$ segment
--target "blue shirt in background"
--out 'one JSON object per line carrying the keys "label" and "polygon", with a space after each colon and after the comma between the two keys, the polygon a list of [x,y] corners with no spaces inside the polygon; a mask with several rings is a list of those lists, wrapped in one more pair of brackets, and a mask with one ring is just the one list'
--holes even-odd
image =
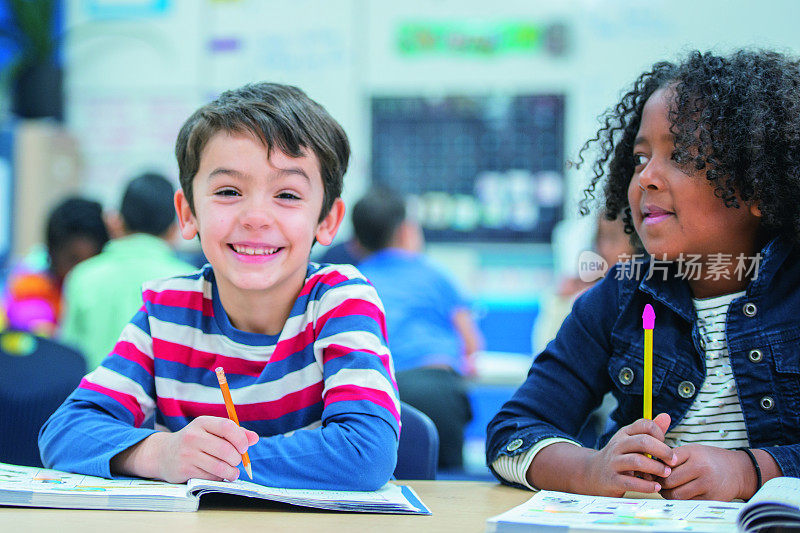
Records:
{"label": "blue shirt in background", "polygon": [[361,262],[358,268],[372,283],[376,289],[385,309],[388,340],[397,372],[425,366],[446,365],[461,373],[463,372],[463,344],[453,324],[453,315],[468,305],[446,275],[421,254],[390,248],[375,253]]}

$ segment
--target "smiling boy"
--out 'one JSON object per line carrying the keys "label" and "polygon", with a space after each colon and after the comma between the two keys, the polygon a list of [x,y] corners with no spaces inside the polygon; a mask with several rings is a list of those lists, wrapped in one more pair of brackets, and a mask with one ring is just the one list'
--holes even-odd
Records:
{"label": "smiling boy", "polygon": [[[184,483],[188,478],[238,479],[242,453],[249,452],[255,482],[273,487],[372,490],[384,485],[394,470],[399,429],[399,409],[391,359],[385,338],[383,308],[373,288],[353,266],[320,266],[307,261],[313,242],[331,243],[345,213],[340,191],[350,152],[345,132],[326,111],[297,88],[261,82],[230,91],[194,113],[182,127],[176,145],[181,187],[174,197],[182,234],[187,239],[198,237],[209,264],[196,274],[145,283],[142,306],[103,365],[89,375],[43,427],[39,442],[43,461],[48,467],[100,476],[131,475]],[[214,371],[218,365],[225,368],[242,427],[228,420]]]}

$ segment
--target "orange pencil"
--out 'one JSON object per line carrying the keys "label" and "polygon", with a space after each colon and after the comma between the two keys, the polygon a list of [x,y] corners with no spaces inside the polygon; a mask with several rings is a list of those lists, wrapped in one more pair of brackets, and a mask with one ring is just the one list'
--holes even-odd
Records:
{"label": "orange pencil", "polygon": [[[226,376],[222,367],[217,367],[215,371],[223,397],[228,416],[228,417],[238,425],[239,423],[232,398],[229,389]],[[247,473],[251,480],[253,479],[252,469],[250,462],[249,456],[246,452],[242,454],[242,462]]]}

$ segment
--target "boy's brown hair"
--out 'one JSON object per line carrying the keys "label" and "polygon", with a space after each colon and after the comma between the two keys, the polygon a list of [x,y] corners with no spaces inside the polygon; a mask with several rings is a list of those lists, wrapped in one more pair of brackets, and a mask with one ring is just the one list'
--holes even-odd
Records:
{"label": "boy's brown hair", "polygon": [[182,126],[177,138],[175,151],[179,169],[179,182],[193,212],[193,180],[199,168],[201,154],[207,142],[218,132],[239,133],[249,133],[260,139],[269,150],[276,148],[292,157],[299,157],[305,153],[303,149],[310,149],[318,158],[324,190],[323,204],[319,221],[327,215],[336,199],[341,196],[343,177],[348,165],[350,151],[348,139],[343,129],[322,106],[308,97],[302,90],[293,86],[262,82],[251,84],[222,93],[218,98],[195,111]]}

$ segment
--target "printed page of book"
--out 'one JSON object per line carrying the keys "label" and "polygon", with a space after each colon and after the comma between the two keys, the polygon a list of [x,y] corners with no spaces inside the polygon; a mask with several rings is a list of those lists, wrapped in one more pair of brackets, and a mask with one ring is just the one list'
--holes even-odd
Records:
{"label": "printed page of book", "polygon": [[329,509],[361,511],[408,512],[414,513],[427,511],[423,504],[424,511],[410,502],[406,495],[409,491],[413,494],[410,488],[389,484],[376,491],[347,491],[291,489],[268,487],[241,480],[230,482],[219,482],[196,479],[188,481],[189,492],[198,496],[205,492],[222,492],[312,507]]}
{"label": "printed page of book", "polygon": [[762,502],[772,502],[781,503],[794,506],[800,508],[800,478],[782,477],[778,477],[770,480],[765,483],[748,502],[748,507],[754,504]]}
{"label": "printed page of book", "polygon": [[185,485],[142,479],[109,479],[40,468],[13,465],[0,463],[0,502],[9,505],[70,508],[131,509],[196,510],[198,500],[189,494]]}
{"label": "printed page of book", "polygon": [[748,532],[768,528],[798,528],[800,524],[800,478],[780,477],[768,481],[756,493],[744,507],[740,513],[739,522],[740,530]]}
{"label": "printed page of book", "polygon": [[501,532],[506,527],[519,524],[537,525],[544,529],[567,526],[571,529],[637,531],[643,532],[660,531],[691,531],[706,532],[729,531],[735,530],[737,515],[744,504],[706,501],[687,501],[617,498],[580,495],[551,491],[541,491],[525,503],[489,520],[489,528]]}

